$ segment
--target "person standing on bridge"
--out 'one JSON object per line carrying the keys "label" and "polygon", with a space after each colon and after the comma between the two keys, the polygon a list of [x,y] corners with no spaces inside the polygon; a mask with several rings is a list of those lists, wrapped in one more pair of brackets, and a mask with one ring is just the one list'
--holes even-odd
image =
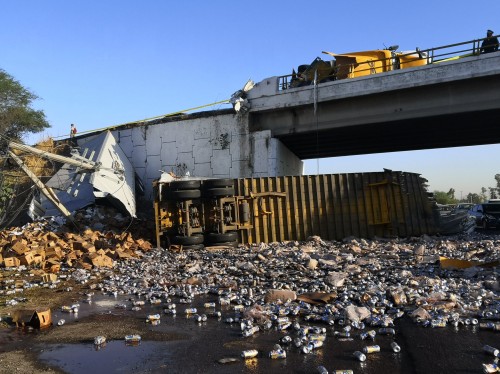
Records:
{"label": "person standing on bridge", "polygon": [[77,143],[75,137],[77,133],[77,129],[75,125],[72,123],[70,127],[70,142],[72,145],[73,146],[77,146]]}
{"label": "person standing on bridge", "polygon": [[499,47],[499,42],[497,36],[493,37],[493,31],[491,30],[487,30],[487,36],[483,41],[481,45],[481,53],[489,53],[497,51]]}

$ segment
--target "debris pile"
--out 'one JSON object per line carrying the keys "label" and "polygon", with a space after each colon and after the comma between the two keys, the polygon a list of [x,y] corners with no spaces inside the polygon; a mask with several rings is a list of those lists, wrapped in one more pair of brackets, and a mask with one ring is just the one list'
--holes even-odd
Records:
{"label": "debris pile", "polygon": [[[94,207],[75,213],[75,221],[84,229],[75,233],[72,228],[61,224],[57,219],[37,221],[26,225],[21,228],[0,231],[0,264],[7,268],[25,266],[41,270],[43,275],[58,273],[62,267],[89,269],[93,267],[114,267],[117,261],[125,259],[137,259],[153,247],[150,241],[142,238],[151,236],[147,234],[147,224],[138,220],[132,220],[124,217],[113,209],[108,207]],[[49,275],[45,275],[48,280],[54,279]]]}
{"label": "debris pile", "polygon": [[[245,339],[273,329],[286,335],[265,355],[271,359],[281,359],[293,354],[311,354],[321,349],[328,335],[340,341],[358,339],[367,345],[352,353],[361,362],[369,355],[377,355],[381,347],[373,342],[375,336],[383,335],[390,336],[390,352],[399,352],[396,320],[408,317],[421,327],[436,328],[476,325],[493,333],[500,331],[500,285],[499,280],[500,236],[489,236],[476,232],[461,236],[433,237],[428,236],[404,238],[368,240],[348,237],[342,241],[326,241],[316,236],[302,242],[295,241],[241,245],[237,248],[209,247],[202,249],[176,249],[151,248],[150,242],[132,234],[127,230],[120,233],[97,230],[105,219],[107,228],[115,224],[126,229],[132,227],[117,216],[101,216],[90,210],[81,214],[79,222],[86,222],[88,228],[78,235],[65,230],[55,233],[32,229],[20,239],[21,233],[2,237],[4,244],[2,254],[16,253],[10,257],[25,256],[26,251],[18,255],[15,249],[24,248],[43,247],[45,258],[38,264],[35,260],[23,267],[31,272],[37,266],[50,272],[55,269],[83,287],[89,299],[96,293],[112,297],[125,296],[114,306],[128,313],[144,314],[143,307],[147,310],[147,325],[158,326],[162,318],[171,318],[182,313],[200,325],[213,317],[241,331],[241,336]],[[108,267],[101,262],[92,262],[92,254],[108,257],[114,266]],[[244,351],[241,356],[244,360],[254,358],[255,351]],[[0,292],[6,293],[14,286],[3,282],[6,287]],[[63,289],[68,286],[60,281],[56,288]],[[178,304],[184,307],[177,314]],[[22,243],[29,238],[35,238],[28,243]]]}
{"label": "debris pile", "polygon": [[[145,254],[140,263],[121,262],[95,288],[106,293],[134,295],[148,299],[166,299],[175,294],[190,303],[198,294],[217,293],[220,304],[234,304],[252,315],[253,319],[265,321],[284,305],[289,309],[295,309],[311,321],[330,323],[341,319],[356,323],[367,322],[372,326],[388,327],[393,325],[395,319],[407,314],[422,325],[436,327],[441,320],[448,324],[464,324],[475,318],[500,320],[500,287],[498,277],[498,259],[500,255],[500,239],[466,240],[455,238],[433,238],[424,236],[420,238],[369,241],[362,239],[350,238],[342,242],[326,242],[317,237],[303,243],[295,242],[262,244],[236,249],[164,251],[154,250]],[[440,259],[443,255],[450,258],[471,260],[474,266],[463,269],[440,266]]]}

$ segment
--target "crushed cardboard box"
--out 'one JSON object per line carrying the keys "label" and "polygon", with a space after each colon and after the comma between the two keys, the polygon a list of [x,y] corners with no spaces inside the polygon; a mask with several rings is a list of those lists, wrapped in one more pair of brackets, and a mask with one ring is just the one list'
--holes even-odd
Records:
{"label": "crushed cardboard box", "polygon": [[[20,228],[0,231],[0,266],[9,267],[16,267],[24,265],[42,269],[48,273],[58,273],[62,265],[82,268],[103,267],[112,268],[115,261],[137,259],[141,257],[143,252],[150,251],[153,247],[150,241],[138,237],[127,231],[119,232],[108,230],[103,232],[88,228],[79,234],[68,230],[58,233],[43,229],[41,222],[34,222]],[[142,231],[148,226],[143,224]]]}

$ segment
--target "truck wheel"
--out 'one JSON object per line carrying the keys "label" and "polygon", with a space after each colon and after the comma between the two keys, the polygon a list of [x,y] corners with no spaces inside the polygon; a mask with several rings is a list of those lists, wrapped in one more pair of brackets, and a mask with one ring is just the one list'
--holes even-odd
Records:
{"label": "truck wheel", "polygon": [[190,190],[199,189],[201,185],[200,180],[186,180],[184,181],[174,181],[169,184],[170,189],[173,190]]}
{"label": "truck wheel", "polygon": [[175,191],[170,191],[167,195],[168,198],[174,200],[187,200],[196,199],[201,197],[201,191],[199,190],[173,190]]}
{"label": "truck wheel", "polygon": [[171,242],[174,244],[179,244],[185,246],[189,246],[203,244],[205,238],[201,235],[183,236],[179,235],[171,238]]}
{"label": "truck wheel", "polygon": [[236,231],[229,231],[225,233],[211,233],[205,234],[205,238],[207,243],[215,244],[217,243],[234,242],[238,242],[238,232]]}
{"label": "truck wheel", "polygon": [[223,197],[234,196],[235,192],[234,188],[232,187],[226,187],[224,188],[214,188],[208,189],[204,191],[206,196],[209,197]]}
{"label": "truck wheel", "polygon": [[232,179],[227,178],[223,179],[209,179],[204,181],[203,185],[205,189],[222,188],[227,188],[225,187],[233,188],[234,186],[234,180]]}
{"label": "truck wheel", "polygon": [[200,251],[204,249],[204,245],[202,244],[197,244],[193,245],[187,245],[183,246],[183,248],[188,249],[199,251]]}

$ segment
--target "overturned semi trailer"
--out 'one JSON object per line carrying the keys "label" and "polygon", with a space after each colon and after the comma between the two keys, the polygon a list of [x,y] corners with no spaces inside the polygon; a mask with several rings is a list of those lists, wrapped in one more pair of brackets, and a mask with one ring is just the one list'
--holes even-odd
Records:
{"label": "overturned semi trailer", "polygon": [[154,182],[155,198],[155,214],[157,245],[162,247],[174,244],[194,247],[205,245],[229,245],[290,240],[306,240],[309,236],[317,235],[326,240],[339,240],[352,236],[364,238],[387,237],[404,237],[460,231],[464,216],[456,217],[444,224],[431,194],[427,193],[426,180],[416,173],[393,171],[380,172],[230,179],[182,179],[158,180]]}

